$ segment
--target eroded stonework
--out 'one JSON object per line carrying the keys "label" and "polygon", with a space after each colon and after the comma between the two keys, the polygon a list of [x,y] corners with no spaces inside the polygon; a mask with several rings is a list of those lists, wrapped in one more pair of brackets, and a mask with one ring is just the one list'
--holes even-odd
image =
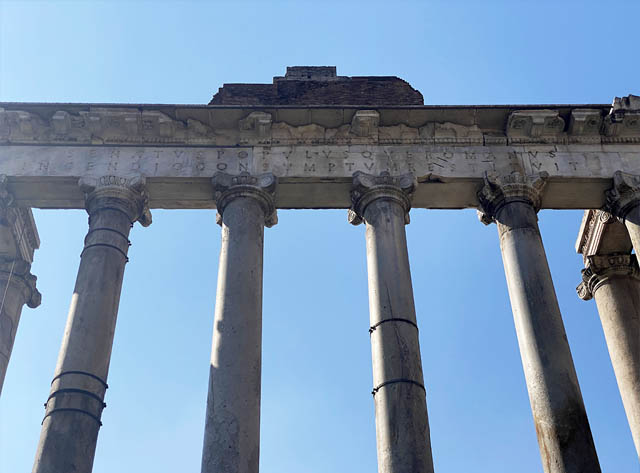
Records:
{"label": "eroded stonework", "polygon": [[[349,208],[351,204],[348,185],[355,173],[400,175],[412,173],[418,182],[413,201],[414,208],[478,208],[477,191],[483,186],[485,175],[531,175],[547,173],[549,177],[541,208],[601,208],[605,203],[605,193],[617,171],[640,176],[639,97],[615,98],[613,105],[481,106],[432,106],[376,103],[369,105],[213,105],[209,106],[171,105],[15,104],[0,104],[0,174],[6,174],[19,207],[83,208],[83,199],[75,184],[81,178],[98,178],[107,175],[129,178],[141,174],[147,181],[150,207],[166,208],[212,208],[216,205],[208,187],[212,176],[219,172],[235,175],[272,173],[279,181],[277,208]],[[348,84],[332,67],[290,68],[286,76],[273,79],[275,84],[290,86],[303,83]]]}

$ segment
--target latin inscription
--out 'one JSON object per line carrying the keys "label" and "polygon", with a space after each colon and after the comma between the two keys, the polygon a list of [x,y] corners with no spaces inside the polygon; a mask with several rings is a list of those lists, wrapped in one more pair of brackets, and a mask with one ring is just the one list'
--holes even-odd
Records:
{"label": "latin inscription", "polygon": [[439,146],[352,146],[301,146],[279,147],[255,147],[254,153],[257,172],[270,172],[283,177],[303,177],[316,176],[324,178],[339,177],[349,177],[357,171],[375,174],[386,172],[393,174],[414,173],[417,177],[432,175],[455,178],[481,177],[486,173],[510,174],[516,172],[527,174],[547,172],[551,175],[578,177],[597,177],[620,168],[621,163],[619,153],[598,151],[577,153],[569,150],[560,150],[555,146],[520,147],[490,146],[451,147]]}
{"label": "latin inscription", "polygon": [[232,147],[196,147],[20,146],[0,146],[0,174],[19,176],[87,176],[143,174],[148,177],[211,177],[217,170],[232,174],[272,172],[281,177],[346,178],[358,171],[374,174],[385,172],[393,174],[413,173],[418,177],[433,175],[445,178],[480,178],[486,173],[508,174],[516,172],[524,174],[547,172],[552,176],[581,177],[610,177],[617,169],[626,169],[630,172],[640,173],[640,164],[625,153],[604,150],[586,151],[575,151],[569,146],[467,146],[387,145],[344,145]]}
{"label": "latin inscription", "polygon": [[253,148],[180,148],[98,147],[54,147],[24,146],[18,147],[0,146],[0,173],[10,173],[14,175],[70,176],[99,176],[108,174],[123,175],[141,174],[149,177],[162,176],[187,177],[212,176],[217,170],[233,174],[253,171]]}

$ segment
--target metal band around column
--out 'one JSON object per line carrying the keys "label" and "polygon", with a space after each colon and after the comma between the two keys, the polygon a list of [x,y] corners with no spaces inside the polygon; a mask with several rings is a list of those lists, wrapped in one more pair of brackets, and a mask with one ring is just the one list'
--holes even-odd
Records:
{"label": "metal band around column", "polygon": [[394,379],[381,383],[372,389],[372,393],[373,397],[382,387],[389,385],[399,383],[406,383],[414,385],[420,387],[426,394],[426,387],[421,383],[412,379],[398,378],[399,379]]}
{"label": "metal band around column", "polygon": [[389,319],[384,319],[369,327],[369,334],[372,334],[377,328],[378,327],[385,323],[390,322],[403,322],[408,324],[411,325],[417,329],[415,330],[419,330],[417,324],[411,320],[403,318],[387,318]]}

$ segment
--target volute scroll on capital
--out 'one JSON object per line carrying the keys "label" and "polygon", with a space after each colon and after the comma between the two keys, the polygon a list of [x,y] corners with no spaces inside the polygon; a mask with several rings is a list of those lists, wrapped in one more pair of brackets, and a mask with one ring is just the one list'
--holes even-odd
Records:
{"label": "volute scroll on capital", "polygon": [[620,171],[616,171],[613,176],[613,187],[605,193],[606,199],[605,210],[622,220],[624,220],[629,212],[636,206],[640,204],[640,176],[627,173]]}
{"label": "volute scroll on capital", "polygon": [[411,199],[417,185],[417,178],[411,173],[404,174],[399,176],[393,176],[388,172],[383,172],[377,176],[358,171],[353,174],[353,181],[351,194],[352,207],[348,210],[348,219],[351,224],[358,225],[364,221],[365,210],[368,205],[378,199],[392,200],[398,203],[403,207],[405,214],[405,225],[410,223],[409,212],[411,208]]}
{"label": "volute scroll on capital", "polygon": [[548,172],[543,172],[530,175],[524,175],[518,172],[507,175],[500,175],[485,173],[483,186],[478,190],[477,195],[479,206],[478,214],[480,221],[486,225],[494,222],[499,211],[504,205],[514,202],[523,202],[531,204],[536,212],[540,210],[542,195],[548,176]]}
{"label": "volute scroll on capital", "polygon": [[[36,287],[37,277],[30,273],[31,264],[25,260],[19,259],[7,258],[0,255],[0,279],[11,279],[11,281],[21,283],[25,294],[26,305],[31,308],[37,308],[41,303],[42,296]],[[0,293],[0,301],[3,300]]]}
{"label": "volute scroll on capital", "polygon": [[146,189],[146,180],[144,176],[125,177],[112,175],[97,177],[84,177],[79,180],[79,185],[85,196],[85,206],[90,216],[95,212],[104,208],[114,208],[123,212],[129,216],[132,224],[138,221],[143,226],[149,226],[152,222],[152,217],[148,205],[148,195]]}
{"label": "volute scroll on capital", "polygon": [[608,281],[611,277],[631,277],[640,280],[640,271],[635,254],[611,254],[609,255],[594,255],[586,257],[586,268],[582,270],[582,281],[576,289],[578,296],[584,300],[590,300],[597,289]]}
{"label": "volute scroll on capital", "polygon": [[247,172],[243,172],[237,175],[233,175],[222,172],[216,172],[212,178],[212,183],[214,191],[214,197],[218,212],[216,218],[217,223],[222,226],[222,217],[225,207],[233,200],[240,197],[247,197],[257,200],[264,212],[265,218],[265,226],[269,228],[277,224],[277,212],[275,204],[275,196],[277,183],[277,179],[275,175],[271,173],[266,173],[257,175],[253,175]]}

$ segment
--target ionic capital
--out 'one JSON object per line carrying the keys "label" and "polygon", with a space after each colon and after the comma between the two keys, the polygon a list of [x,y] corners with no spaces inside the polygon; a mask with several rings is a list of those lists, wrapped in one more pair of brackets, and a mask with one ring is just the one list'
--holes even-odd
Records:
{"label": "ionic capital", "polygon": [[237,198],[242,197],[255,199],[261,206],[264,212],[265,218],[265,227],[271,227],[277,224],[277,213],[275,205],[275,195],[277,180],[275,176],[271,173],[267,173],[254,176],[246,172],[236,175],[232,175],[222,172],[218,172],[213,175],[212,182],[215,195],[216,206],[218,211],[217,218],[217,223],[222,225],[222,217],[224,210],[228,203]]}
{"label": "ionic capital", "polygon": [[623,171],[616,171],[613,176],[613,186],[610,190],[606,191],[606,210],[622,220],[624,220],[631,209],[640,203],[640,176],[622,172]]}
{"label": "ionic capital", "polygon": [[404,210],[405,214],[405,224],[409,224],[409,211],[411,208],[411,198],[417,184],[415,176],[410,173],[399,176],[392,176],[387,172],[383,172],[378,176],[371,175],[357,170],[353,175],[353,181],[351,193],[352,206],[348,213],[348,219],[351,224],[358,225],[364,221],[365,209],[371,203],[379,199],[390,200],[400,204]]}
{"label": "ionic capital", "polygon": [[611,278],[624,276],[633,278],[640,279],[640,272],[637,261],[636,256],[632,254],[613,254],[609,255],[594,255],[586,257],[586,268],[582,270],[582,281],[576,289],[579,297],[584,300],[588,300],[592,298],[597,289]]}
{"label": "ionic capital", "polygon": [[498,212],[504,205],[514,202],[524,202],[532,205],[536,212],[540,209],[542,194],[549,173],[544,172],[527,176],[517,172],[507,175],[497,175],[485,173],[484,180],[484,184],[477,194],[479,205],[478,215],[482,223],[487,225],[494,222]]}
{"label": "ionic capital", "polygon": [[85,195],[85,206],[90,216],[101,209],[112,208],[127,214],[132,224],[138,221],[145,227],[150,225],[152,221],[151,213],[148,207],[148,198],[145,186],[146,182],[144,177],[138,176],[128,178],[117,176],[103,176],[99,178],[81,178],[79,184]]}
{"label": "ionic capital", "polygon": [[36,285],[37,277],[30,273],[31,264],[21,259],[13,259],[0,257],[0,280],[7,280],[7,282],[15,282],[21,285],[24,293],[26,304],[31,308],[35,308],[39,306],[41,302],[41,293],[37,290]]}

